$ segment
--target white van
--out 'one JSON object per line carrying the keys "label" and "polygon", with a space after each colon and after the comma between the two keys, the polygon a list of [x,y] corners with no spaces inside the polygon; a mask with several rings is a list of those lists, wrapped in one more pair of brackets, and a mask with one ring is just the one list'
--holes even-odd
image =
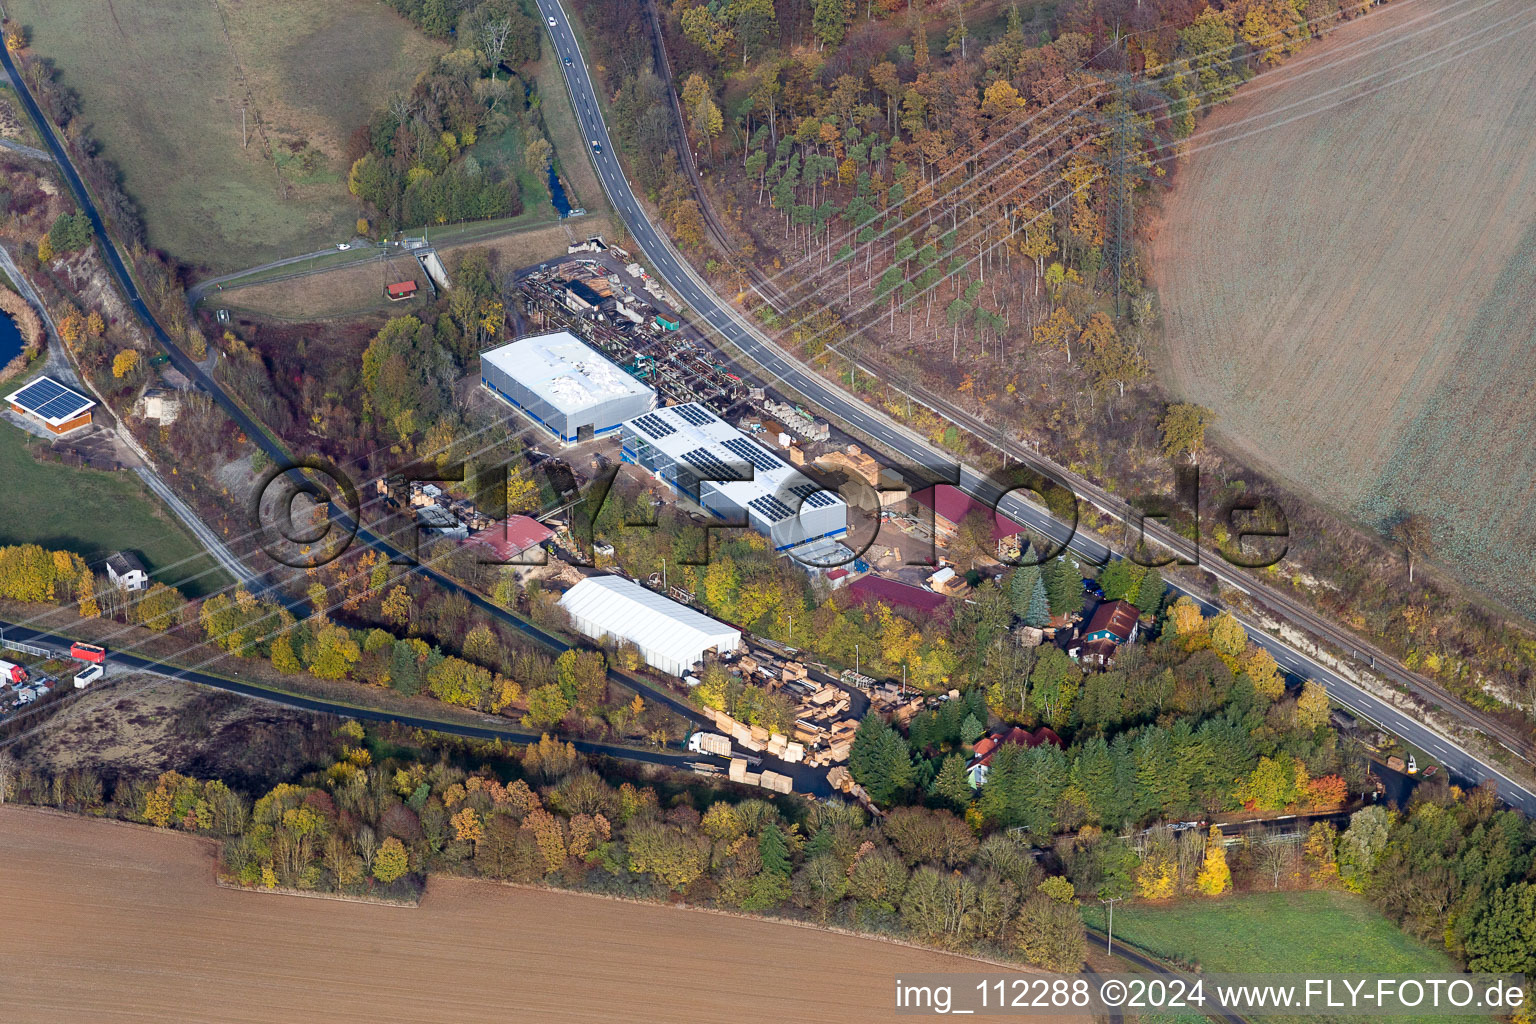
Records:
{"label": "white van", "polygon": [[99,664],[89,666],[74,676],[73,682],[76,689],[83,689],[104,676],[104,667]]}

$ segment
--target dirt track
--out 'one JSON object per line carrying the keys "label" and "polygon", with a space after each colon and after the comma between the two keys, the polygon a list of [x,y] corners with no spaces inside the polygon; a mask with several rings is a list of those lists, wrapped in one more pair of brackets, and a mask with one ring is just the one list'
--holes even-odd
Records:
{"label": "dirt track", "polygon": [[223,890],[211,883],[210,845],[196,839],[8,806],[0,809],[0,914],[8,949],[0,1017],[13,1022],[215,1021],[266,1024],[276,1021],[536,1022],[822,1021],[852,1024],[891,1020],[892,981],[899,971],[976,971],[976,963],[884,943],[764,922],[462,880],[434,879],[419,910]]}
{"label": "dirt track", "polygon": [[1536,580],[1529,575],[1529,539],[1536,531],[1536,401],[1536,132],[1536,13],[1522,0],[1398,0],[1244,87],[1200,128],[1164,210],[1152,251],[1169,337],[1164,363],[1175,391],[1217,411],[1220,438],[1265,469],[1366,523],[1379,527],[1404,510],[1428,514],[1435,526],[1441,559],[1466,580],[1487,583],[1527,611],[1536,610]]}

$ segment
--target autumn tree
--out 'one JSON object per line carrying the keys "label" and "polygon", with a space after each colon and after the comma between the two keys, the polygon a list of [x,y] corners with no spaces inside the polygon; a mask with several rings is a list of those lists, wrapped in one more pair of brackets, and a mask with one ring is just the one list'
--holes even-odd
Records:
{"label": "autumn tree", "polygon": [[1409,583],[1413,582],[1416,558],[1427,556],[1433,546],[1432,528],[1426,516],[1415,513],[1409,513],[1400,516],[1391,526],[1389,531],[1391,539],[1402,547],[1407,557],[1409,574]]}
{"label": "autumn tree", "polygon": [[404,846],[396,836],[390,836],[383,841],[374,857],[373,874],[380,883],[388,885],[406,874],[409,869],[409,859]]}
{"label": "autumn tree", "polygon": [[1162,436],[1162,446],[1165,457],[1171,460],[1186,453],[1190,462],[1195,464],[1198,453],[1204,444],[1206,429],[1212,419],[1212,413],[1200,406],[1189,403],[1173,403],[1168,405],[1158,425]]}
{"label": "autumn tree", "polygon": [[112,372],[114,378],[122,379],[134,373],[139,366],[140,356],[137,350],[129,348],[119,351],[113,359]]}
{"label": "autumn tree", "polygon": [[1200,892],[1208,896],[1220,895],[1231,887],[1231,872],[1226,860],[1225,848],[1222,835],[1218,827],[1212,825],[1207,839],[1204,860],[1196,879],[1196,885]]}

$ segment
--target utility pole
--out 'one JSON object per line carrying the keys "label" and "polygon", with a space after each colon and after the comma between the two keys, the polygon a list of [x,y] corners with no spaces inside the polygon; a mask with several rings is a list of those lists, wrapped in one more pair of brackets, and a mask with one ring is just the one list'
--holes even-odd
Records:
{"label": "utility pole", "polygon": [[1106,937],[1107,941],[1106,950],[1107,955],[1112,955],[1112,936],[1113,904],[1126,898],[1122,896],[1118,897],[1106,898],[1100,897],[1099,902],[1107,906],[1107,926]]}
{"label": "utility pole", "polygon": [[1106,162],[1106,172],[1110,179],[1110,196],[1107,214],[1107,243],[1109,263],[1115,278],[1115,299],[1117,315],[1123,315],[1123,280],[1126,267],[1132,257],[1134,223],[1131,200],[1131,179],[1136,139],[1135,127],[1131,105],[1130,74],[1123,72],[1118,77],[1117,90],[1118,96],[1112,107],[1110,130],[1111,143]]}
{"label": "utility pole", "polygon": [[247,110],[243,105],[242,110],[242,148],[247,148],[248,144],[247,119]]}
{"label": "utility pole", "polygon": [[1139,144],[1141,140],[1141,127],[1137,122],[1132,100],[1139,93],[1152,93],[1152,89],[1123,69],[1113,76],[1112,84],[1116,97],[1106,112],[1096,119],[1105,126],[1108,137],[1108,151],[1100,160],[1109,188],[1106,222],[1105,256],[1108,269],[1115,275],[1116,315],[1124,315],[1123,292],[1125,274],[1134,261],[1134,222],[1133,193],[1135,182],[1144,173],[1139,165]]}

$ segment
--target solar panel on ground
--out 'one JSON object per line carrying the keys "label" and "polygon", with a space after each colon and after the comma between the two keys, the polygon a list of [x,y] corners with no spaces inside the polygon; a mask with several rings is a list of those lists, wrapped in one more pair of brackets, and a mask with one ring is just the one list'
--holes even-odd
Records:
{"label": "solar panel on ground", "polygon": [[653,439],[659,439],[676,432],[676,427],[652,413],[641,416],[632,421],[637,429]]}
{"label": "solar panel on ground", "polygon": [[777,523],[794,515],[793,511],[776,498],[770,495],[764,495],[751,500],[748,504],[772,523]]}
{"label": "solar panel on ground", "polygon": [[804,502],[814,508],[827,507],[833,505],[833,500],[824,490],[814,483],[806,483],[793,486],[789,491]]}
{"label": "solar panel on ground", "polygon": [[673,407],[673,411],[687,422],[695,426],[704,427],[716,422],[717,418],[709,411],[692,403]]}
{"label": "solar panel on ground", "polygon": [[764,472],[770,472],[778,469],[781,464],[779,460],[769,454],[749,440],[737,437],[728,439],[722,442],[723,447],[744,459],[758,470]]}
{"label": "solar panel on ground", "polygon": [[17,392],[12,400],[16,405],[45,419],[67,420],[92,405],[91,401],[48,378],[40,378]]}

